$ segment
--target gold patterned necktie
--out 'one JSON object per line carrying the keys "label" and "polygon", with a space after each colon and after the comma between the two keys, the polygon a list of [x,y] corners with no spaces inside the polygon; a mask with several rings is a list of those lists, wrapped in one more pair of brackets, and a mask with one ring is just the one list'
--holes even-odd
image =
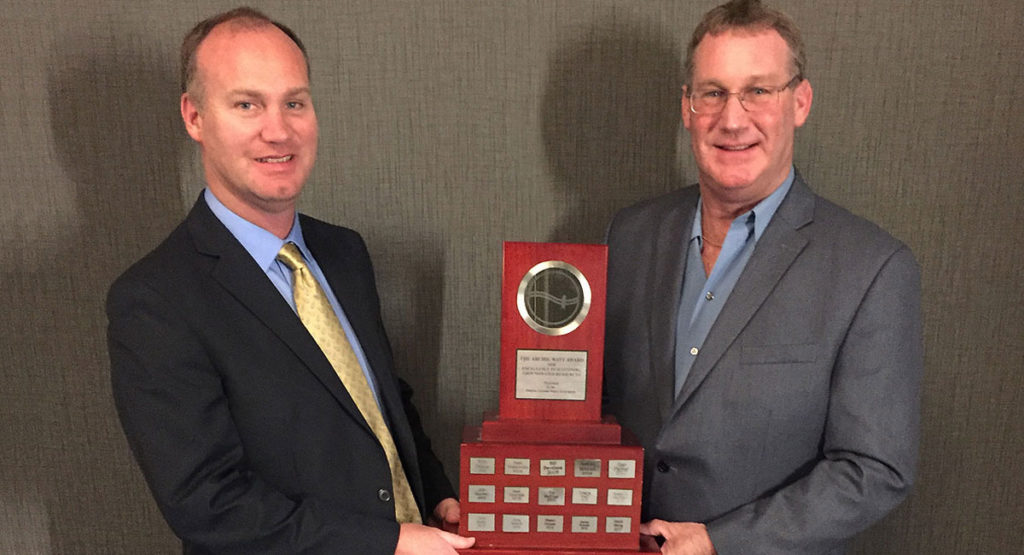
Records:
{"label": "gold patterned necktie", "polygon": [[385,423],[380,409],[345,332],[324,293],[304,261],[298,247],[290,242],[284,245],[276,257],[292,270],[294,299],[300,319],[328,359],[364,418],[378,439],[384,450],[391,470],[393,495],[395,503],[396,520],[401,523],[421,523],[420,514],[391,434]]}

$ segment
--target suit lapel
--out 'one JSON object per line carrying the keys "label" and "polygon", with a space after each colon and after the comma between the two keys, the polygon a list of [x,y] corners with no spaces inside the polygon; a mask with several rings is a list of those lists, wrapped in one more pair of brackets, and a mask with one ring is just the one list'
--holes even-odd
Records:
{"label": "suit lapel", "polygon": [[692,194],[686,194],[681,202],[673,203],[670,213],[663,219],[655,235],[656,244],[653,250],[657,255],[652,273],[648,277],[648,287],[653,293],[649,299],[651,303],[647,310],[650,316],[651,366],[660,417],[663,423],[669,415],[673,402],[675,371],[674,353],[675,345],[677,312],[682,290],[682,283],[686,268],[686,249],[689,232],[693,224],[697,199],[697,187],[692,187]]}
{"label": "suit lapel", "polygon": [[319,264],[332,290],[354,331],[378,386],[378,392],[385,406],[401,405],[394,388],[390,385],[391,376],[386,343],[382,346],[379,331],[380,322],[375,298],[369,298],[362,284],[373,279],[365,274],[373,270],[353,252],[342,251],[343,243],[336,241],[331,243],[320,235],[317,224],[303,217],[303,235],[307,245]]}
{"label": "suit lapel", "polygon": [[814,196],[798,173],[791,189],[764,232],[717,319],[711,329],[672,408],[674,414],[691,396],[738,337],[747,324],[806,245],[807,241],[797,230],[813,220]]}
{"label": "suit lapel", "polygon": [[252,258],[209,209],[201,197],[188,217],[188,229],[199,252],[218,258],[211,271],[211,277],[244,306],[264,325],[272,331],[304,364],[350,414],[373,434],[332,367],[298,317]]}

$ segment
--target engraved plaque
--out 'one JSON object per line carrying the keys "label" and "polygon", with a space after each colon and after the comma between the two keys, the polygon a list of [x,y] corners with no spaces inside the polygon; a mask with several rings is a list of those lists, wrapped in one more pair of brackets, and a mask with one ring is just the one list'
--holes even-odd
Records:
{"label": "engraved plaque", "polygon": [[560,515],[538,515],[537,520],[537,532],[546,532],[559,533],[563,532],[563,526],[564,518]]}
{"label": "engraved plaque", "polygon": [[468,485],[469,500],[476,503],[495,503],[495,485]]}
{"label": "engraved plaque", "polygon": [[529,487],[518,487],[506,486],[504,489],[504,494],[503,499],[504,503],[529,503]]}
{"label": "engraved plaque", "polygon": [[598,496],[598,488],[573,488],[572,493],[572,504],[589,504],[593,505],[597,504]]}
{"label": "engraved plaque", "polygon": [[540,487],[538,490],[538,505],[565,505],[565,488],[559,487]]}
{"label": "engraved plaque", "polygon": [[571,522],[571,533],[597,533],[598,518],[594,516],[573,516]]}
{"label": "engraved plaque", "polygon": [[523,515],[505,514],[502,518],[502,532],[513,532],[524,533],[529,532],[529,515]]}
{"label": "engraved plaque", "polygon": [[607,533],[631,533],[631,517],[607,517],[605,531]]}
{"label": "engraved plaque", "polygon": [[509,475],[529,475],[530,471],[530,459],[526,458],[506,458],[504,462],[504,474]]}
{"label": "engraved plaque", "polygon": [[607,505],[612,506],[631,506],[633,498],[633,491],[628,489],[609,489],[607,495]]}
{"label": "engraved plaque", "polygon": [[574,466],[574,475],[577,477],[601,477],[601,461],[598,459],[576,459]]}
{"label": "engraved plaque", "polygon": [[565,476],[566,470],[566,464],[565,460],[559,459],[542,459],[540,462],[540,476]]}
{"label": "engraved plaque", "polygon": [[467,525],[468,531],[485,532],[491,532],[495,531],[495,514],[479,513],[470,513],[466,515]]}
{"label": "engraved plaque", "polygon": [[636,475],[636,462],[633,460],[609,460],[608,469],[608,478],[627,479],[633,479]]}
{"label": "engraved plaque", "polygon": [[495,474],[495,459],[488,457],[471,457],[469,463],[469,469],[471,474]]}
{"label": "engraved plaque", "polygon": [[582,351],[535,350],[519,349],[516,356],[516,399],[576,401],[586,400],[587,378],[587,352]]}

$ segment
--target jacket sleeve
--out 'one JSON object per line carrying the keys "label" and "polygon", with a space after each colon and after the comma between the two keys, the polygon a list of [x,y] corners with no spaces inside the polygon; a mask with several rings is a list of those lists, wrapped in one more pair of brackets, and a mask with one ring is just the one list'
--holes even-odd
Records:
{"label": "jacket sleeve", "polygon": [[920,389],[923,365],[919,270],[909,250],[903,246],[886,261],[863,297],[842,344],[835,355],[821,459],[800,479],[705,524],[716,549],[722,555],[737,553],[824,553],[840,547],[844,542],[888,513],[906,496],[914,480],[918,449]]}

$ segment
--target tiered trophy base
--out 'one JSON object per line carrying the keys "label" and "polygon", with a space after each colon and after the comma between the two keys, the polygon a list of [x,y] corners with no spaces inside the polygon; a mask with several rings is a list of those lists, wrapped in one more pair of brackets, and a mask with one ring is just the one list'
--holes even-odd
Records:
{"label": "tiered trophy base", "polygon": [[[558,421],[548,422],[548,433],[542,442],[533,441],[532,433],[544,424],[539,421],[519,421],[525,427],[520,434],[513,433],[518,421],[514,420],[491,426],[506,441],[490,441],[481,435],[481,427],[466,427],[462,443],[460,462],[461,477],[460,498],[462,516],[458,534],[476,538],[476,546],[462,553],[554,555],[598,552],[603,554],[634,553],[651,550],[641,545],[639,532],[644,450],[632,439],[621,440],[621,428],[612,420],[571,424]],[[589,443],[584,440],[593,434],[600,438],[599,442]],[[573,434],[573,428],[591,431]],[[607,442],[614,432],[616,442]]]}

